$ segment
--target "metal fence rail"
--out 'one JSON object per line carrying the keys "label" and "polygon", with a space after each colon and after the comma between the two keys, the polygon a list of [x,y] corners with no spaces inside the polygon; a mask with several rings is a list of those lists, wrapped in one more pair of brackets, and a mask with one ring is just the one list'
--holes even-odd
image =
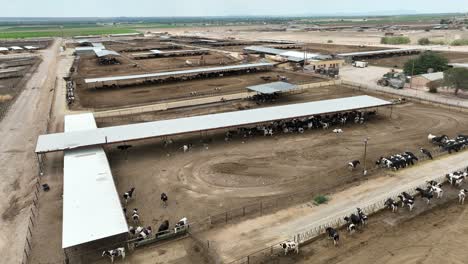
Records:
{"label": "metal fence rail", "polygon": [[[300,244],[306,243],[316,238],[325,233],[325,228],[330,227],[339,228],[345,225],[344,217],[356,212],[355,207],[346,211],[340,213],[320,220],[320,222],[314,224],[303,228],[298,232],[280,240],[284,241],[289,240],[297,242]],[[414,184],[410,187],[401,188],[389,194],[385,195],[385,198],[381,198],[368,202],[360,204],[356,204],[356,208],[359,207],[368,215],[376,213],[385,208],[385,201],[389,198],[396,199],[398,195],[405,191],[411,195],[415,195],[418,191],[414,190],[419,187],[424,188],[427,186],[426,181],[434,180],[440,182],[445,182],[446,180],[445,176],[439,176],[435,177],[427,177],[421,182]],[[250,253],[245,256],[228,263],[231,264],[237,264],[270,263],[274,263],[274,259],[278,259],[279,254],[281,254],[282,250],[279,246],[279,243],[275,243],[255,252]],[[454,171],[466,170],[464,167]]]}
{"label": "metal fence rail", "polygon": [[420,93],[417,91],[407,90],[409,89],[401,90],[394,89],[392,88],[379,86],[375,84],[370,85],[366,84],[362,84],[354,82],[342,80],[342,84],[361,91],[366,91],[373,92],[382,93],[394,96],[399,96],[407,98],[411,98],[414,102],[415,101],[422,103],[428,103],[442,107],[447,107],[452,110],[461,111],[466,111],[468,108],[468,101],[461,101],[453,99],[446,98],[442,98],[435,95],[429,94]]}
{"label": "metal fence rail", "polygon": [[26,264],[29,260],[31,255],[32,247],[32,241],[33,231],[36,225],[36,221],[39,213],[38,207],[39,203],[39,197],[40,183],[39,178],[36,178],[36,181],[32,187],[33,191],[32,204],[30,208],[30,214],[28,220],[28,224],[25,242],[23,253],[22,262],[22,264]]}

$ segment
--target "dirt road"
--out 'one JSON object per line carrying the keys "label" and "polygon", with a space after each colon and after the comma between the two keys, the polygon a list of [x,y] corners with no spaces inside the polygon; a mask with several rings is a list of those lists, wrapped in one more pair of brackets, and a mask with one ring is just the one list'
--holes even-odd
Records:
{"label": "dirt road", "polygon": [[304,204],[280,211],[274,214],[249,220],[222,228],[210,230],[201,237],[205,240],[210,240],[221,257],[223,263],[228,263],[250,252],[254,252],[268,246],[273,245],[291,237],[298,232],[304,231],[313,226],[325,224],[347,212],[359,207],[363,208],[372,203],[383,200],[391,194],[403,191],[419,183],[423,183],[427,180],[438,178],[451,171],[468,165],[468,151],[454,155],[445,156],[437,160],[429,162],[382,177],[372,179],[358,186],[350,188],[332,195],[331,200],[328,204],[317,207],[308,204]]}
{"label": "dirt road", "polygon": [[32,187],[38,173],[36,166],[36,158],[34,152],[35,145],[38,135],[45,133],[52,91],[55,81],[56,59],[59,45],[58,40],[46,50],[39,52],[43,56],[43,61],[26,85],[23,91],[0,124],[0,167],[2,168],[0,188],[4,198],[0,200],[0,210],[2,217],[0,224],[0,252],[2,252],[2,263],[19,263],[22,259],[28,221],[31,193]]}

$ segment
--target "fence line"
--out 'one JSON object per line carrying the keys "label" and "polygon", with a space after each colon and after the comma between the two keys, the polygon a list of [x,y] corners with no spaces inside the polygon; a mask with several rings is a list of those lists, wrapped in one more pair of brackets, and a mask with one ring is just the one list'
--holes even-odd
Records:
{"label": "fence line", "polygon": [[[290,235],[288,238],[282,239],[282,241],[290,240],[302,244],[307,243],[325,233],[325,229],[328,227],[332,227],[339,228],[345,225],[344,217],[356,212],[355,207],[337,215],[334,215],[323,219],[318,223],[304,228],[300,231]],[[439,176],[435,177],[431,177],[425,178],[423,182],[419,182],[408,187],[402,188],[387,195],[382,199],[375,201],[368,202],[363,205],[357,205],[356,208],[359,207],[368,215],[374,214],[381,210],[385,209],[385,201],[389,198],[397,199],[395,198],[405,191],[411,195],[417,194],[415,188],[422,187],[426,187],[427,185],[426,181],[433,180],[440,182],[445,182],[446,180],[445,176]],[[263,263],[268,260],[275,259],[280,254],[282,249],[279,247],[279,243],[276,243],[255,252],[247,254],[247,255],[236,260],[229,262],[229,264],[242,264]],[[464,170],[466,168],[464,167],[454,171]]]}
{"label": "fence line", "polygon": [[32,243],[33,231],[36,225],[36,221],[38,217],[39,213],[38,204],[39,206],[39,200],[40,182],[39,178],[36,178],[36,181],[33,186],[34,191],[33,192],[32,203],[30,207],[30,212],[28,220],[28,224],[26,232],[26,236],[25,243],[23,251],[22,262],[20,263],[24,264],[28,263],[29,260],[31,255],[32,247]]}
{"label": "fence line", "polygon": [[383,93],[389,95],[406,97],[419,102],[420,103],[432,104],[437,106],[459,111],[459,112],[468,110],[468,104],[461,103],[460,101],[456,102],[455,100],[448,99],[438,98],[434,96],[428,96],[420,95],[416,91],[414,95],[404,91],[396,89],[386,87],[382,87],[377,85],[369,85],[348,81],[343,80],[341,83],[359,91],[364,90],[372,92]]}

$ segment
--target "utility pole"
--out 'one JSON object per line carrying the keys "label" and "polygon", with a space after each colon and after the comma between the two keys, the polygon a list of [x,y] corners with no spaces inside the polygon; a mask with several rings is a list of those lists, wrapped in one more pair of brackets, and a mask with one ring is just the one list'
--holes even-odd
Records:
{"label": "utility pole", "polygon": [[412,69],[411,74],[410,85],[410,89],[412,89],[412,85],[414,73],[414,64],[415,62],[413,58],[412,63]]}
{"label": "utility pole", "polygon": [[367,165],[366,167],[367,163],[366,161],[367,151],[368,138],[367,136],[364,140],[364,162],[363,160],[364,164],[364,168],[363,175],[366,176],[367,174]]}

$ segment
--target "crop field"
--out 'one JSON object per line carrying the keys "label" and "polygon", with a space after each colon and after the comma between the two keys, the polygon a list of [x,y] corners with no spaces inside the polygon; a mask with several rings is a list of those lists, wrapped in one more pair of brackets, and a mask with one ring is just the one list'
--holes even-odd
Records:
{"label": "crop field", "polygon": [[131,28],[123,27],[119,27],[88,25],[83,25],[69,26],[71,25],[62,27],[58,26],[38,26],[18,27],[14,27],[4,28],[0,29],[0,39],[30,38],[43,37],[70,37],[82,35],[97,35],[112,34],[133,33],[138,32]]}

